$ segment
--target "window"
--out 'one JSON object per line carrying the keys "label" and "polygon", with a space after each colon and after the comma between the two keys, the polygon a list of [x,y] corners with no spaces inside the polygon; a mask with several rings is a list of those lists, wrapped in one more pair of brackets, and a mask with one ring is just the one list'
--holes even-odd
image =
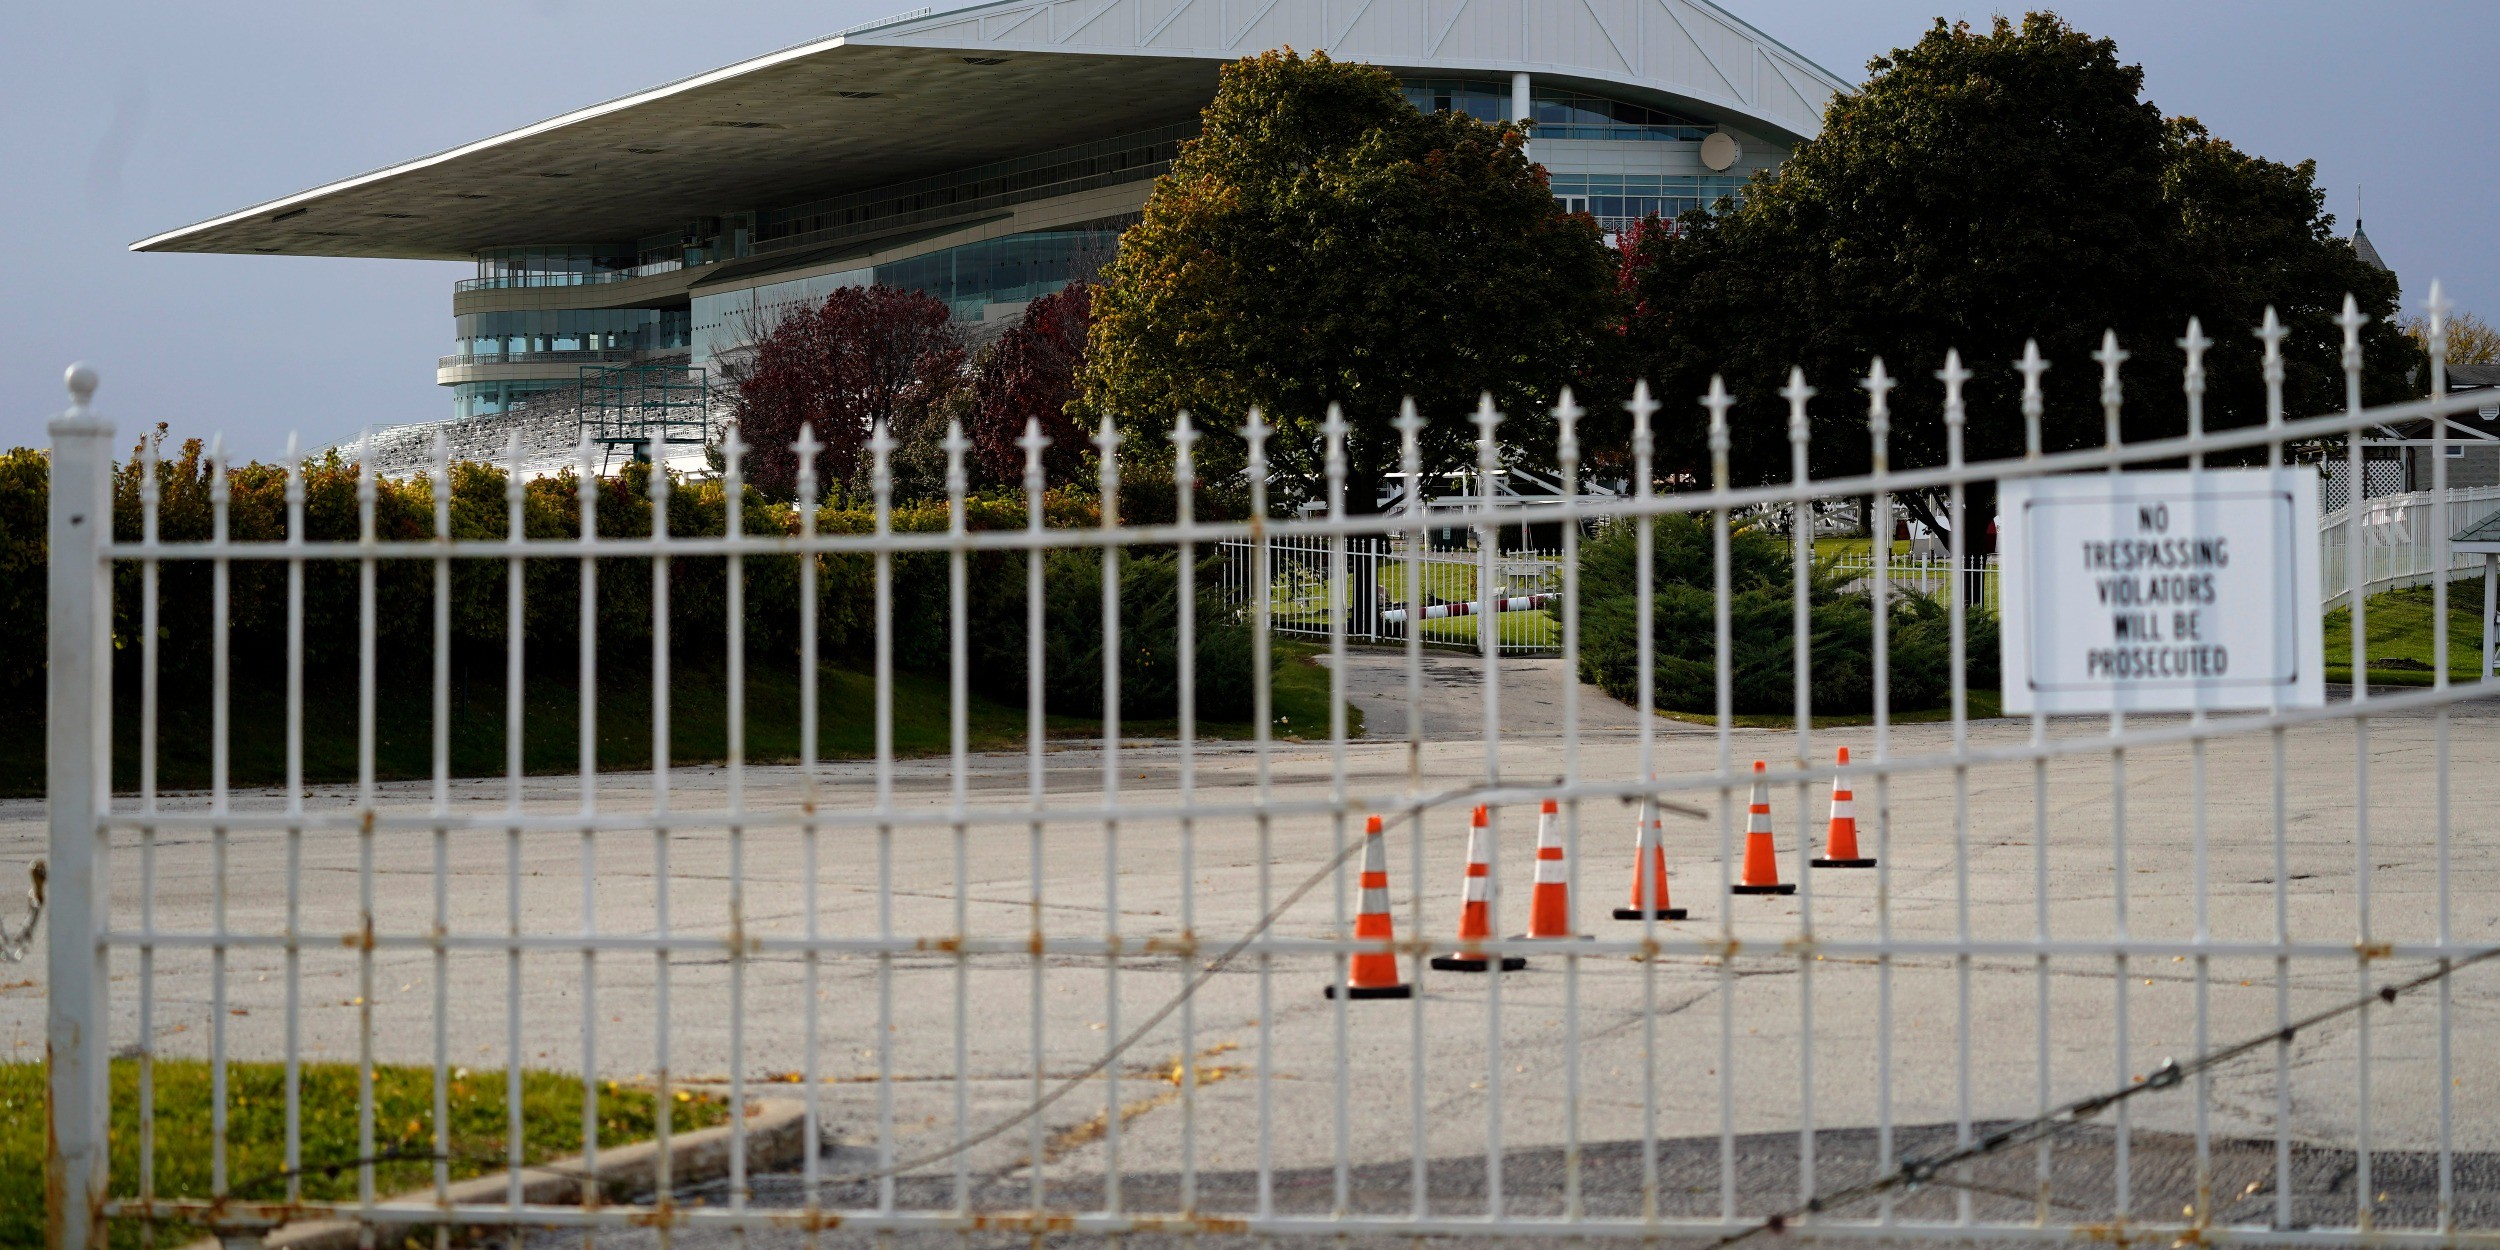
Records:
{"label": "window", "polygon": [[[1664,140],[1697,142],[1716,129],[1713,124],[1641,105],[1561,88],[1531,87],[1533,138],[1581,140]],[[1410,79],[1401,81],[1401,91],[1419,112],[1459,112],[1485,122],[1511,121],[1512,90],[1507,82],[1471,79]]]}

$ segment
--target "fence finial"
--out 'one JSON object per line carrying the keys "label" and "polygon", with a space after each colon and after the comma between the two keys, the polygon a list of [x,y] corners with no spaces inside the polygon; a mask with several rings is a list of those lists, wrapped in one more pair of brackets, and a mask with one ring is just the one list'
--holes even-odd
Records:
{"label": "fence finial", "polygon": [[2183,375],[2183,389],[2186,399],[2189,437],[2200,437],[2203,432],[2203,401],[2206,390],[2207,377],[2203,355],[2213,342],[2202,332],[2200,318],[2190,316],[2184,336],[2174,343],[2186,353]]}
{"label": "fence finial", "polygon": [[1177,414],[1174,426],[1167,438],[1174,446],[1173,476],[1183,507],[1187,506],[1188,492],[1195,486],[1194,445],[1203,437],[1195,428],[1189,411],[1183,408]]}
{"label": "fence finial", "polygon": [[1708,445],[1712,460],[1713,490],[1723,491],[1728,488],[1730,438],[1726,415],[1733,402],[1721,375],[1713,374],[1709,389],[1700,402],[1710,410]]}
{"label": "fence finial", "polygon": [[1116,528],[1119,475],[1117,449],[1122,437],[1114,425],[1112,417],[1107,412],[1102,418],[1098,431],[1091,440],[1098,452],[1098,489],[1101,502],[1100,515],[1104,528]]}
{"label": "fence finial", "polygon": [[2044,451],[2041,426],[2044,397],[2041,385],[2041,375],[2049,369],[2050,363],[2040,355],[2036,339],[2026,339],[2023,357],[2015,365],[2024,378],[2021,406],[2025,421],[2027,458],[2036,458]]}
{"label": "fence finial", "polygon": [[1393,424],[1401,436],[1401,469],[1405,477],[1406,511],[1420,515],[1423,511],[1423,486],[1420,455],[1420,433],[1425,425],[1410,395],[1402,400],[1399,415]]}
{"label": "fence finial", "polygon": [[1575,467],[1579,458],[1579,447],[1576,434],[1576,422],[1585,412],[1577,403],[1573,390],[1567,385],[1560,390],[1556,404],[1549,410],[1557,425],[1557,462]]}
{"label": "fence finial", "polygon": [[1807,384],[1801,368],[1792,366],[1788,380],[1780,394],[1790,402],[1789,434],[1792,442],[1804,442],[1809,435],[1809,424],[1807,412],[1807,401],[1819,392]]}
{"label": "fence finial", "polygon": [[871,492],[879,498],[889,498],[891,493],[891,455],[899,444],[892,436],[889,423],[881,419],[874,423],[868,445],[871,456]]}
{"label": "fence finial", "polygon": [[1935,375],[1945,386],[1943,414],[1947,437],[1947,459],[1949,465],[1960,466],[1963,456],[1963,432],[1966,422],[1966,414],[1963,387],[1973,374],[1962,364],[1957,350],[1949,347],[1944,366]]}
{"label": "fence finial", "polygon": [[1324,441],[1325,472],[1333,479],[1342,479],[1347,469],[1345,445],[1349,427],[1344,418],[1341,406],[1332,401],[1327,407],[1322,429]]}
{"label": "fence finial", "polygon": [[2359,336],[2360,329],[2368,323],[2369,318],[2360,312],[2355,297],[2348,292],[2335,322],[2343,331],[2342,363],[2347,370],[2357,370],[2360,363],[2361,350]]}
{"label": "fence finial", "polygon": [[99,375],[95,369],[83,362],[70,364],[65,372],[64,383],[71,397],[71,406],[66,416],[77,418],[88,416],[92,397],[99,383]]}
{"label": "fence finial", "polygon": [[2444,372],[2449,313],[2453,306],[2445,295],[2441,281],[2435,277],[2431,282],[2425,308],[2427,314],[2426,347],[2435,379]]}
{"label": "fence finial", "polygon": [[[2104,409],[2105,444],[2114,448],[2121,444],[2120,415],[2124,395],[2120,379],[2120,366],[2131,355],[2120,349],[2114,330],[2105,330],[2102,346],[2091,357],[2102,365],[2100,400]],[[2114,463],[2110,468],[2114,473],[2118,467]]]}
{"label": "fence finial", "polygon": [[945,487],[950,499],[950,511],[955,515],[954,524],[962,524],[960,501],[969,488],[966,470],[966,455],[970,447],[959,418],[950,418],[941,446],[946,456]]}
{"label": "fence finial", "polygon": [[1868,422],[1870,431],[1880,437],[1889,434],[1889,393],[1897,384],[1889,375],[1887,367],[1880,355],[1871,359],[1869,371],[1860,386],[1868,392]]}
{"label": "fence finial", "polygon": [[816,462],[823,445],[815,438],[812,422],[803,422],[798,437],[791,446],[796,460],[796,477],[797,497],[805,512],[812,514],[818,488]]}
{"label": "fence finial", "polygon": [[1632,447],[1637,472],[1636,493],[1645,497],[1650,491],[1650,470],[1654,449],[1651,419],[1660,406],[1653,396],[1645,379],[1636,382],[1634,395],[1626,405],[1633,418]]}
{"label": "fence finial", "polygon": [[2268,426],[2280,426],[2283,421],[2282,389],[2285,373],[2280,344],[2286,333],[2272,304],[2265,307],[2261,326],[2252,333],[2264,341],[2263,380],[2266,388],[2267,422]]}

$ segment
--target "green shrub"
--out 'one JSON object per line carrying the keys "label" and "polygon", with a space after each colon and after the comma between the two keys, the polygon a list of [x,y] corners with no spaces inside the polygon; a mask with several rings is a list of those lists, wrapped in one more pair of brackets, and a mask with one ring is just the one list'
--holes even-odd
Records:
{"label": "green shrub", "polygon": [[[1675,514],[1655,521],[1652,646],[1656,706],[1665,710],[1704,713],[1716,711],[1716,631],[1711,523],[1707,517]],[[1749,714],[1790,712],[1794,706],[1793,564],[1788,539],[1746,527],[1730,534],[1730,650],[1733,711]],[[1634,703],[1639,693],[1637,614],[1637,530],[1621,524],[1582,546],[1580,584],[1583,590],[1581,676],[1616,697]],[[1825,565],[1809,569],[1809,645],[1812,707],[1817,714],[1861,714],[1872,710],[1873,611],[1864,589],[1850,589]],[[1941,706],[1950,696],[1950,620],[1941,602],[1914,594],[1900,594],[1890,617],[1890,707],[1898,712]],[[1997,622],[1993,616],[1974,611],[1966,616],[1966,667],[1971,688],[1993,688],[1998,682]]]}
{"label": "green shrub", "polygon": [[[0,712],[41,723],[48,456],[21,448],[0,457]],[[1138,720],[1176,715],[1177,558],[1170,552],[1131,548],[1122,558],[1124,714]],[[1058,715],[1100,714],[1100,550],[1092,547],[1046,555],[1047,704]],[[1026,553],[978,550],[967,555],[966,617],[973,689],[1015,707],[1024,703]],[[161,563],[157,648],[168,715],[206,700],[213,660],[212,567],[204,560]],[[457,699],[475,684],[500,689],[511,632],[504,559],[454,560],[450,580],[450,666]],[[359,572],[354,560],[307,561],[303,572],[304,664],[311,692],[351,688],[358,656]],[[952,605],[947,552],[891,555],[893,663],[904,673],[947,673]],[[283,683],[289,570],[284,561],[230,561],[229,651],[237,678],[247,684]],[[578,559],[524,560],[519,638],[532,673],[569,680],[579,661],[581,572]],[[876,648],[876,556],[838,552],[817,559],[816,600],[820,660],[857,669],[871,666]],[[398,558],[377,563],[374,635],[392,676],[429,670],[435,643],[433,562]],[[668,561],[669,643],[681,666],[719,662],[729,638],[727,560],[681,554]],[[597,565],[596,639],[603,672],[649,665],[654,576],[650,558],[604,557]],[[797,669],[802,566],[795,557],[744,558],[744,637],[750,665]],[[1200,574],[1201,719],[1243,722],[1251,717],[1247,631],[1207,592],[1217,581],[1211,568]],[[201,441],[188,440],[157,464],[159,537],[173,543],[213,537],[213,465]],[[279,465],[235,465],[229,476],[228,534],[234,542],[279,544],[287,539],[286,473]],[[360,531],[356,467],[333,453],[304,467],[303,532],[309,541],[355,540]],[[449,526],[454,539],[491,542],[506,537],[511,512],[502,468],[463,462],[450,469]],[[434,485],[424,476],[376,482],[375,533],[384,545],[426,542],[435,537]],[[581,482],[569,471],[523,484],[521,529],[531,539],[567,540],[581,533]],[[644,538],[652,532],[649,465],[635,465],[596,485],[597,532],[605,538]],[[134,561],[115,565],[116,687],[126,693],[139,688],[142,571]],[[668,495],[668,533],[687,537],[725,534],[730,501],[718,480],[677,481]],[[972,531],[1025,529],[1029,510],[1021,493],[999,491],[966,499],[963,522]],[[137,449],[113,474],[116,540],[143,537]],[[1043,497],[1044,527],[1062,531],[1099,525],[1096,500],[1068,487]],[[749,490],[738,504],[746,534],[795,534],[796,511]],[[951,523],[948,505],[941,500],[898,503],[888,522],[894,533],[943,533]],[[820,534],[867,534],[876,526],[871,509],[835,503],[815,517]]]}

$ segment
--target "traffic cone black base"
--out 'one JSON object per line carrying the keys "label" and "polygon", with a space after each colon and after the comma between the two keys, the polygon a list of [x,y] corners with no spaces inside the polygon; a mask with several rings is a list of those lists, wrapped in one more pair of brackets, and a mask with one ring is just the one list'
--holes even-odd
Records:
{"label": "traffic cone black base", "polygon": [[1628,921],[1638,921],[1646,919],[1671,920],[1682,920],[1687,918],[1687,909],[1681,908],[1654,909],[1645,911],[1638,908],[1625,907],[1613,909],[1613,919]]}
{"label": "traffic cone black base", "polygon": [[1749,885],[1740,883],[1731,886],[1732,892],[1738,894],[1761,895],[1789,895],[1795,892],[1795,883],[1781,883],[1765,885]]}
{"label": "traffic cone black base", "polygon": [[1412,997],[1412,986],[1404,984],[1389,986],[1359,987],[1332,984],[1324,987],[1326,996],[1332,999],[1343,998],[1350,1000],[1389,999],[1407,999]]}
{"label": "traffic cone black base", "polygon": [[1832,859],[1818,857],[1810,861],[1812,866],[1820,868],[1871,868],[1876,866],[1877,860],[1869,858]]}
{"label": "traffic cone black base", "polygon": [[1527,962],[1525,957],[1508,955],[1496,957],[1477,955],[1454,954],[1430,958],[1429,965],[1433,970],[1480,973],[1497,970],[1494,965],[1498,962],[1498,971],[1506,972],[1525,969]]}

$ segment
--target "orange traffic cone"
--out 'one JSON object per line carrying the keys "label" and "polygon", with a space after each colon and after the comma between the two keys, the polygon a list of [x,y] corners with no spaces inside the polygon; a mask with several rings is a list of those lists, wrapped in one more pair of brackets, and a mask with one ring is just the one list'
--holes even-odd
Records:
{"label": "orange traffic cone", "polygon": [[[1360,879],[1362,894],[1353,936],[1359,940],[1392,940],[1394,935],[1388,895],[1387,869],[1382,818],[1376,815],[1369,817]],[[1350,956],[1348,982],[1343,986],[1332,984],[1325,988],[1329,998],[1364,999],[1402,999],[1411,997],[1413,987],[1400,981],[1396,954],[1385,951],[1356,953]]]}
{"label": "orange traffic cone", "polygon": [[1764,761],[1756,760],[1753,765],[1755,776],[1751,791],[1742,877],[1731,889],[1736,894],[1792,894],[1796,886],[1779,881],[1771,825],[1768,786],[1762,775],[1767,767]]}
{"label": "orange traffic cone", "polygon": [[1490,937],[1488,898],[1490,879],[1487,838],[1488,809],[1481,805],[1474,808],[1470,832],[1459,936],[1460,950],[1450,955],[1431,958],[1430,965],[1435,970],[1476,972],[1517,970],[1525,967],[1526,960],[1519,956],[1488,956],[1473,944]]}
{"label": "orange traffic cone", "polygon": [[1568,877],[1556,799],[1543,800],[1540,814],[1538,848],[1529,930],[1525,936],[1534,939],[1569,939],[1583,936],[1573,932]]}
{"label": "orange traffic cone", "polygon": [[[1868,868],[1877,865],[1873,857],[1860,857],[1856,837],[1853,794],[1847,777],[1835,777],[1833,784],[1825,856],[1811,860],[1814,867],[1847,868]],[[1849,749],[1842,745],[1837,752],[1837,763],[1844,767],[1849,764]]]}
{"label": "orange traffic cone", "polygon": [[1687,910],[1669,906],[1668,883],[1662,844],[1663,830],[1652,803],[1645,800],[1636,830],[1635,865],[1629,906],[1615,909],[1612,916],[1619,920],[1680,920],[1686,918]]}

